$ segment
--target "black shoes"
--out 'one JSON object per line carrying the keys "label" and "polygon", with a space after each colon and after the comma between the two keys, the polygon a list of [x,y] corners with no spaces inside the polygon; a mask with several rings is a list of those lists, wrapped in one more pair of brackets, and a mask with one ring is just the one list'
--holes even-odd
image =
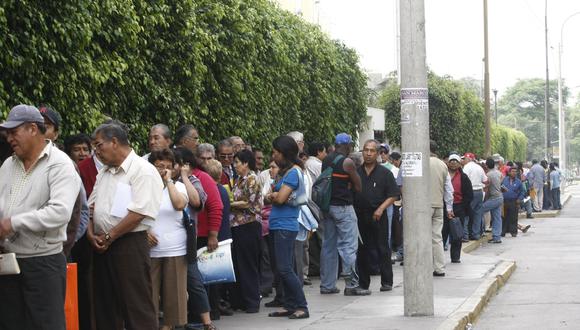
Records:
{"label": "black shoes", "polygon": [[345,288],[344,291],[344,295],[347,296],[363,296],[370,295],[372,291],[364,289],[360,287],[356,287],[354,288]]}
{"label": "black shoes", "polygon": [[459,260],[453,260],[450,262],[455,263],[461,263],[461,261]]}
{"label": "black shoes", "polygon": [[433,274],[434,277],[444,277],[445,275],[445,273],[444,272],[440,272],[434,271]]}
{"label": "black shoes", "polygon": [[336,294],[340,292],[340,290],[339,289],[335,287],[336,288],[328,289],[320,288],[320,294]]}
{"label": "black shoes", "polygon": [[526,233],[528,231],[531,226],[532,225],[526,225],[522,230],[523,233]]}
{"label": "black shoes", "polygon": [[381,292],[392,291],[393,287],[392,289],[392,285],[382,285],[380,288],[380,290]]}
{"label": "black shoes", "polygon": [[312,285],[312,282],[310,278],[305,278],[303,281],[303,285],[308,285],[308,286]]}
{"label": "black shoes", "polygon": [[501,240],[497,240],[491,239],[487,242],[490,243],[498,244],[503,242]]}
{"label": "black shoes", "polygon": [[272,307],[283,307],[283,303],[280,301],[275,299],[271,301],[264,304],[266,305],[263,306],[271,308]]}

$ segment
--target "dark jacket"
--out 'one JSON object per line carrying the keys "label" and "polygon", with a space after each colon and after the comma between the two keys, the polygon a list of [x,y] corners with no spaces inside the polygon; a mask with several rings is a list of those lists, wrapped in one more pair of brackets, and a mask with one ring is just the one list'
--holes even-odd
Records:
{"label": "dark jacket", "polygon": [[[471,182],[468,176],[459,168],[458,170],[461,174],[461,177],[462,203],[453,203],[453,211],[456,217],[462,218],[467,216],[471,213],[470,205],[473,198],[473,191]],[[445,213],[445,219],[447,216]]]}

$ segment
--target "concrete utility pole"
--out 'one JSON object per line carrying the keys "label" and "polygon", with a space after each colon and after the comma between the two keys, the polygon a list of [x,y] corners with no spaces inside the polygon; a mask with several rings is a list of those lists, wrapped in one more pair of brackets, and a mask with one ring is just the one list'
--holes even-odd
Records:
{"label": "concrete utility pole", "polygon": [[545,159],[549,161],[551,160],[551,141],[550,143],[551,138],[550,133],[551,133],[550,124],[550,111],[549,88],[549,71],[548,64],[549,66],[548,57],[548,34],[547,11],[547,0],[545,0],[545,51],[546,71],[545,94],[545,104],[544,108],[545,114]]}
{"label": "concrete utility pole", "polygon": [[434,312],[433,287],[433,262],[431,242],[430,169],[429,162],[430,155],[429,138],[429,115],[426,62],[425,29],[424,0],[400,0],[401,64],[401,120],[402,142],[402,163],[401,168],[403,179],[404,220],[405,225],[404,238],[405,261],[404,272],[404,316],[432,316]]}
{"label": "concrete utility pole", "polygon": [[491,122],[490,99],[490,92],[489,69],[488,42],[488,33],[487,0],[483,0],[484,12],[484,98],[485,120],[485,156],[487,157],[491,155]]}

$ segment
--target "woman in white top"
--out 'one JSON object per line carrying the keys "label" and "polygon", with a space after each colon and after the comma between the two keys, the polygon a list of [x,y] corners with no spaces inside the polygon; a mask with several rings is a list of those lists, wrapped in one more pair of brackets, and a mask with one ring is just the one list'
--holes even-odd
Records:
{"label": "woman in white top", "polygon": [[151,271],[153,294],[153,299],[157,313],[159,312],[159,300],[163,299],[163,325],[160,329],[172,329],[177,326],[181,326],[187,324],[187,245],[187,236],[183,222],[183,209],[187,206],[188,200],[187,191],[184,183],[172,181],[172,175],[175,165],[175,157],[171,150],[166,149],[159,151],[155,151],[150,154],[149,161],[156,167],[164,182],[163,197],[158,215],[148,233],[148,238],[151,248],[150,252],[151,260]]}

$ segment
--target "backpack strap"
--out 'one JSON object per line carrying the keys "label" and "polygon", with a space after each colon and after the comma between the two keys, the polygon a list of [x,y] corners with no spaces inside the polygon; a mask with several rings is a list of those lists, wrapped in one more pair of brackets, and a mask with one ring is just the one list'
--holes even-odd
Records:
{"label": "backpack strap", "polygon": [[332,165],[337,165],[339,161],[343,159],[345,157],[341,154],[340,154],[336,157],[335,158],[332,163],[334,164]]}

